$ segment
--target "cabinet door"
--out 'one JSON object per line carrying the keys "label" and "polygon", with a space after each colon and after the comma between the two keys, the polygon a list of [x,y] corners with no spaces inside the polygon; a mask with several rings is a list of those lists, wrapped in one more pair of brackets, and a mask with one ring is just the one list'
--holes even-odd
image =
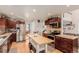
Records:
{"label": "cabinet door", "polygon": [[60,48],[61,46],[61,38],[56,36],[55,39],[55,48],[60,49],[62,48]]}
{"label": "cabinet door", "polygon": [[16,22],[9,20],[8,21],[8,25],[9,23],[8,27],[11,28],[16,28]]}
{"label": "cabinet door", "polygon": [[10,37],[7,42],[7,52],[9,52],[10,48]]}
{"label": "cabinet door", "polygon": [[64,52],[72,52],[73,50],[73,42],[72,42],[68,39],[62,38],[62,42],[61,45],[62,43],[61,48],[64,48],[62,49],[63,51]]}
{"label": "cabinet door", "polygon": [[55,40],[55,48],[60,50],[61,51],[66,53],[70,53],[73,52],[73,41],[72,40],[60,37],[56,37]]}
{"label": "cabinet door", "polygon": [[0,19],[0,25],[4,25],[5,21],[4,19]]}
{"label": "cabinet door", "polygon": [[16,33],[13,33],[12,36],[12,42],[16,42]]}
{"label": "cabinet door", "polygon": [[7,45],[7,51],[8,53],[10,49],[12,44],[12,35],[8,38]]}
{"label": "cabinet door", "polygon": [[0,19],[0,27],[1,29],[5,28],[5,19]]}
{"label": "cabinet door", "polygon": [[4,32],[8,27],[8,19],[0,19],[0,30],[1,28]]}

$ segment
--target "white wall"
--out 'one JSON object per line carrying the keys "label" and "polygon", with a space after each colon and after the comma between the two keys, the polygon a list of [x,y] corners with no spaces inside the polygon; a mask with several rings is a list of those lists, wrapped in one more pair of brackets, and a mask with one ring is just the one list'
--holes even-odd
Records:
{"label": "white wall", "polygon": [[79,9],[72,11],[72,22],[75,26],[74,31],[74,33],[79,34]]}
{"label": "white wall", "polygon": [[37,21],[38,20],[35,20],[31,22],[30,25],[30,31],[31,33],[35,32],[39,32],[39,34],[42,34],[43,29],[44,25],[44,21],[42,19],[39,24]]}
{"label": "white wall", "polygon": [[35,22],[33,21],[29,23],[30,25],[30,27],[29,28],[31,33],[33,33],[35,29]]}
{"label": "white wall", "polygon": [[[62,24],[65,24],[64,20],[65,21],[71,21],[72,23],[73,30],[72,28],[72,30],[66,29],[67,30],[63,29],[63,33],[65,30],[66,33],[79,34],[79,9],[76,10],[72,11],[71,10],[71,14],[65,13],[64,12],[64,17],[62,17],[62,19],[64,23]],[[65,27],[67,26],[62,26]],[[62,14],[62,16],[63,16],[63,15]]]}
{"label": "white wall", "polygon": [[66,24],[70,24],[68,23],[72,22],[72,14],[67,12],[66,11],[63,15],[62,13],[62,32],[65,33],[73,33],[73,30],[71,30],[67,29],[71,26],[66,26]]}
{"label": "white wall", "polygon": [[64,30],[63,29],[63,12],[61,15],[61,33],[62,35]]}

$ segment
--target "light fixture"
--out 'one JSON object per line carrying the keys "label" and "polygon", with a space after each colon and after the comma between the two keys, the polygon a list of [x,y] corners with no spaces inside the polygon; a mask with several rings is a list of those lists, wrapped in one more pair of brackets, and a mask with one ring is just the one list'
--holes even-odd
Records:
{"label": "light fixture", "polygon": [[36,9],[33,9],[33,12],[36,12]]}
{"label": "light fixture", "polygon": [[10,15],[14,15],[13,11],[12,13],[11,11]]}
{"label": "light fixture", "polygon": [[50,14],[52,13],[48,13],[48,16],[52,15]]}

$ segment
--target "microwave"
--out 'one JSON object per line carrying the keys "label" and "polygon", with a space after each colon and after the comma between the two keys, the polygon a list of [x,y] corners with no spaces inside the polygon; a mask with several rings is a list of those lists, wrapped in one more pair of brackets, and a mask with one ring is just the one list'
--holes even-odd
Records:
{"label": "microwave", "polygon": [[61,26],[60,22],[53,22],[49,24],[53,27],[51,28],[60,28]]}

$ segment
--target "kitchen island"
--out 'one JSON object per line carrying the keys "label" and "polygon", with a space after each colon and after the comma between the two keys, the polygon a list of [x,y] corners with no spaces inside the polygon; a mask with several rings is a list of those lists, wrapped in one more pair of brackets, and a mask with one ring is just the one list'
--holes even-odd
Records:
{"label": "kitchen island", "polygon": [[[11,44],[11,37],[12,33],[7,33],[0,35],[0,52],[3,52],[3,47],[8,51],[5,52],[9,52],[9,51]],[[5,46],[6,47],[4,47],[4,46]]]}
{"label": "kitchen island", "polygon": [[78,50],[78,36],[68,35],[56,35],[55,38],[55,48],[65,53],[72,53],[76,52],[77,54]]}
{"label": "kitchen island", "polygon": [[49,52],[47,50],[47,45],[52,42],[55,42],[52,40],[47,38],[37,34],[28,34],[29,40],[29,44],[30,42],[35,49],[36,51],[36,53],[38,53],[43,50],[45,50],[45,52]]}

